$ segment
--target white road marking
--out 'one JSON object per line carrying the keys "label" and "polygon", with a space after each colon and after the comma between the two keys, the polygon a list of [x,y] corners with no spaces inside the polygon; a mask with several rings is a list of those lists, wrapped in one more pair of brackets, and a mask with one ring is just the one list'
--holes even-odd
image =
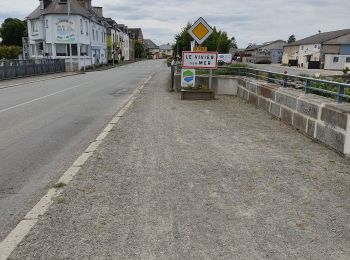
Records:
{"label": "white road marking", "polygon": [[2,113],[13,109],[27,105],[32,103],[38,101],[45,99],[58,94],[68,91],[73,89],[78,88],[84,85],[88,84],[90,83],[82,83],[84,84],[77,85],[63,90],[52,93],[48,95],[33,99],[29,101],[16,105],[9,107],[5,109],[0,110],[0,113]]}
{"label": "white road marking", "polygon": [[[4,240],[0,242],[0,260],[6,260],[35,225],[38,221],[40,216],[44,215],[52,204],[54,199],[58,197],[64,191],[61,189],[51,188],[43,198],[29,211],[25,217],[10,233]],[[92,143],[90,145],[73,164],[63,175],[57,183],[61,182],[67,184],[72,181],[74,177],[102,142],[102,141],[119,121],[124,114],[131,106],[135,101],[137,96],[149,81],[150,81],[154,74],[152,74],[133,92],[128,101],[121,111],[108,123],[106,128],[101,133],[97,139]],[[63,92],[63,91],[70,90],[68,89],[51,94],[46,97]],[[80,85],[70,88],[70,89],[82,86]],[[45,98],[44,96],[38,100]],[[31,101],[32,103],[38,99]],[[24,105],[24,103],[19,105]],[[18,105],[14,107],[20,106]]]}

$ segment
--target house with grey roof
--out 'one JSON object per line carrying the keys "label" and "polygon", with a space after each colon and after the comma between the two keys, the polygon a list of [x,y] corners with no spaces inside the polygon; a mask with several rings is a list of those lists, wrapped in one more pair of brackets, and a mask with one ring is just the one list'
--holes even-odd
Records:
{"label": "house with grey roof", "polygon": [[164,44],[159,46],[161,56],[165,57],[164,58],[166,57],[173,56],[173,46],[168,43],[169,44]]}
{"label": "house with grey roof", "polygon": [[[28,17],[29,54],[31,58],[58,58],[65,59],[66,63],[71,64],[71,60],[75,71],[87,65],[107,63],[107,53],[106,40],[108,23],[104,21],[102,7],[93,7],[90,0],[40,0],[39,5]],[[68,64],[67,69],[71,67]]]}
{"label": "house with grey roof", "polygon": [[318,68],[333,70],[341,70],[345,67],[350,65],[350,29],[343,30],[340,30],[315,34],[311,36],[284,46],[282,62],[291,66],[295,66],[312,69],[320,69]]}
{"label": "house with grey roof", "polygon": [[243,62],[254,63],[281,63],[282,61],[283,47],[286,43],[285,41],[281,40],[275,40],[277,41],[268,42],[258,45],[252,45],[247,47],[244,52]]}
{"label": "house with grey roof", "polygon": [[145,49],[147,57],[150,59],[159,59],[160,57],[160,51],[159,46],[156,45],[153,41],[149,39],[145,39],[144,42]]}
{"label": "house with grey roof", "polygon": [[130,39],[134,39],[132,40],[138,41],[143,43],[144,41],[143,33],[141,28],[129,28]]}

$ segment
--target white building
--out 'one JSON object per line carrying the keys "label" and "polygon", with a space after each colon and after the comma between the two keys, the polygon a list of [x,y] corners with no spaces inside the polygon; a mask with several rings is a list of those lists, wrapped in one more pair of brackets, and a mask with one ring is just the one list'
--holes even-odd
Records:
{"label": "white building", "polygon": [[120,35],[122,44],[122,49],[121,47],[122,54],[121,54],[125,61],[129,61],[130,59],[130,38],[129,34],[128,27],[123,24],[119,24],[118,27],[120,31]]}
{"label": "white building", "polygon": [[[69,65],[72,60],[74,69],[76,70],[92,64],[107,63],[107,49],[106,40],[107,32],[104,22],[96,14],[92,8],[91,4],[91,0],[40,0],[40,6],[28,16],[29,55],[32,58],[64,58]],[[68,16],[68,9],[70,9],[70,16]],[[70,8],[67,6],[70,1]],[[68,64],[67,68],[70,68]]]}

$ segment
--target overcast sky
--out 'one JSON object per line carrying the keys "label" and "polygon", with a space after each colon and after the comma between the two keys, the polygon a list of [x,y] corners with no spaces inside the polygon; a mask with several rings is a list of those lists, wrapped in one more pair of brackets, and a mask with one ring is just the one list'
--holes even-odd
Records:
{"label": "overcast sky", "polygon": [[[119,23],[123,23],[131,27],[142,27],[145,38],[149,38],[160,44],[174,41],[174,37],[188,21],[193,22],[202,15],[209,24],[227,32],[230,37],[235,36],[240,47],[245,47],[249,43],[260,43],[280,39],[288,39],[289,35],[294,34],[299,39],[315,34],[318,30],[327,31],[350,28],[350,0],[344,0],[227,0],[108,0],[92,0],[94,6],[103,6],[105,16],[113,18]],[[38,5],[39,0],[0,0],[0,23],[7,17],[15,17],[23,19],[27,15]]]}

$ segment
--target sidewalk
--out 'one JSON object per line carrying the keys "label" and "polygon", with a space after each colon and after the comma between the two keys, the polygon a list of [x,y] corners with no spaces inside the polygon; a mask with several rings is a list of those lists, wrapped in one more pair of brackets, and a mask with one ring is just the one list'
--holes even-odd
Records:
{"label": "sidewalk", "polygon": [[197,101],[180,101],[178,93],[169,93],[166,89],[169,83],[169,71],[165,69],[154,76],[134,105],[74,179],[12,255],[9,259],[350,259],[350,163],[335,153],[305,137],[262,111],[233,97],[221,97],[213,102]]}
{"label": "sidewalk", "polygon": [[65,77],[77,75],[82,73],[80,72],[63,72],[61,73],[55,73],[37,76],[27,77],[12,79],[8,80],[4,80],[0,81],[0,89],[8,88],[9,87],[21,85],[31,83],[49,80],[52,79]]}

